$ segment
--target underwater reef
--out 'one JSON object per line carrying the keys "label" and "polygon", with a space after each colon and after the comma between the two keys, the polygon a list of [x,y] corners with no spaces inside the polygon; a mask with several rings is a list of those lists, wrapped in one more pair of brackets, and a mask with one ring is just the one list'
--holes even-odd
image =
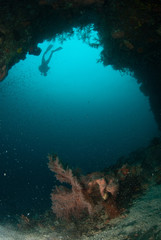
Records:
{"label": "underwater reef", "polygon": [[[147,149],[141,149],[132,153],[126,158],[122,158],[118,160],[117,164],[100,172],[93,172],[86,175],[74,175],[73,171],[68,168],[64,169],[59,159],[56,155],[48,155],[49,163],[48,165],[50,170],[55,173],[56,178],[61,184],[54,189],[51,195],[52,205],[52,209],[58,218],[67,220],[83,218],[85,216],[91,216],[95,214],[98,215],[98,212],[103,211],[107,216],[108,220],[115,218],[124,212],[134,198],[141,194],[152,184],[161,184],[161,175],[160,170],[161,165],[160,161],[161,153],[161,144],[158,139],[158,144],[155,139]],[[63,185],[64,182],[67,185]]]}
{"label": "underwater reef", "polygon": [[40,233],[44,232],[45,236],[54,239],[81,239],[106,239],[110,240],[115,239],[129,239],[133,240],[138,238],[141,239],[159,239],[161,235],[160,222],[161,217],[160,215],[161,199],[160,195],[161,181],[161,141],[155,137],[148,147],[139,149],[131,153],[126,157],[121,157],[116,164],[98,172],[94,172],[84,175],[75,170],[63,166],[56,154],[48,155],[48,167],[54,173],[57,183],[51,194],[51,210],[42,215],[28,216],[22,215],[17,218],[17,224],[16,229],[23,233],[27,234],[36,231],[38,235],[45,239]]}

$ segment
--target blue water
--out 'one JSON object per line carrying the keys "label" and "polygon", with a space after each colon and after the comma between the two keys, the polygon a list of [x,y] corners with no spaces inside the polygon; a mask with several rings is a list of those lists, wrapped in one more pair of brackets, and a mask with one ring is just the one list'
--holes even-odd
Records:
{"label": "blue water", "polygon": [[[91,48],[75,36],[61,44],[57,39],[53,42],[46,41],[38,45],[42,50],[40,56],[27,55],[26,59],[15,65],[9,72],[8,76],[0,85],[0,169],[0,178],[1,196],[0,207],[4,209],[20,209],[20,204],[26,206],[26,213],[33,206],[46,207],[45,202],[50,205],[50,195],[51,189],[54,184],[54,179],[47,166],[47,153],[57,153],[61,160],[73,168],[81,168],[84,173],[94,171],[98,171],[116,162],[117,158],[148,144],[153,137],[159,134],[158,129],[149,105],[149,100],[139,91],[139,86],[134,78],[129,75],[121,75],[119,71],[113,70],[111,66],[105,67],[101,63],[97,63],[102,48]],[[54,44],[53,48],[62,47],[63,49],[54,53],[49,64],[50,68],[46,76],[41,75],[38,68],[41,63],[42,55],[50,44]]]}

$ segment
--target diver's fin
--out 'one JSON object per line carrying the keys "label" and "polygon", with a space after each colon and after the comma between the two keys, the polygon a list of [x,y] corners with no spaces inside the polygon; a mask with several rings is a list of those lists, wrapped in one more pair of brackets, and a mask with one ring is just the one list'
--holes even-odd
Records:
{"label": "diver's fin", "polygon": [[52,51],[54,52],[58,51],[64,48],[60,47]]}

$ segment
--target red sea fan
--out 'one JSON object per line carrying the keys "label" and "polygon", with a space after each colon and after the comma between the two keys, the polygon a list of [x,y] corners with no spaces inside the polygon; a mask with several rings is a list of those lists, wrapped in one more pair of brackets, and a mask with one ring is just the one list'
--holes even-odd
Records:
{"label": "red sea fan", "polygon": [[49,163],[48,165],[50,170],[54,172],[57,179],[58,180],[62,183],[67,183],[71,185],[71,188],[63,187],[61,186],[54,189],[51,195],[52,203],[52,209],[58,218],[63,218],[67,220],[71,219],[72,217],[76,218],[80,218],[86,214],[90,214],[92,213],[92,209],[91,205],[85,198],[82,191],[82,188],[78,180],[73,174],[71,170],[72,169],[66,169],[66,171],[60,163],[58,157],[56,157],[53,161],[53,156],[49,156]]}

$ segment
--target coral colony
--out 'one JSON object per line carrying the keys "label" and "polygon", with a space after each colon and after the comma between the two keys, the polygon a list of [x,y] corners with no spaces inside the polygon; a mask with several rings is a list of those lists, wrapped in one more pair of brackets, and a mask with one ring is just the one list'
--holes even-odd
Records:
{"label": "coral colony", "polygon": [[[56,187],[53,191],[51,195],[52,205],[52,209],[58,218],[63,218],[67,220],[74,218],[82,218],[82,217],[95,214],[98,210],[98,206],[105,208],[105,211],[108,211],[109,218],[113,218],[121,213],[120,212],[116,203],[117,195],[119,188],[119,184],[117,180],[113,177],[109,177],[108,183],[103,176],[102,178],[99,172],[97,177],[94,173],[86,176],[82,176],[78,178],[72,174],[72,170],[68,168],[64,169],[57,156],[48,155],[49,160],[49,169],[55,173],[56,178],[59,182],[68,184],[68,186],[61,185]],[[110,203],[110,208],[108,207]]]}

